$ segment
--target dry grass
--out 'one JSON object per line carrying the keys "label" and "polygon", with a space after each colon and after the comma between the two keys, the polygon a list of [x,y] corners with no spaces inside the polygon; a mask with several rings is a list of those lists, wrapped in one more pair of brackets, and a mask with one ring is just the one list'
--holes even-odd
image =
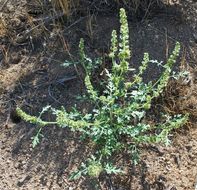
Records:
{"label": "dry grass", "polygon": [[120,5],[124,5],[125,6],[134,13],[135,13],[140,10],[145,11],[143,12],[148,12],[155,6],[163,3],[165,1],[163,0],[113,0],[119,3]]}
{"label": "dry grass", "polygon": [[[115,1],[119,4],[123,4],[130,8],[131,9],[135,12],[142,6],[145,6],[148,7],[146,6],[152,2],[152,0],[150,1],[148,0],[113,0]],[[154,1],[156,0],[153,0]]]}
{"label": "dry grass", "polygon": [[165,109],[167,112],[175,114],[182,113],[182,114],[189,113],[192,118],[196,118],[197,116],[197,75],[196,68],[192,68],[187,65],[183,65],[185,66],[181,69],[188,71],[189,73],[188,77],[186,78],[179,79],[178,81],[171,81],[168,86],[165,93]]}
{"label": "dry grass", "polygon": [[70,15],[72,9],[78,7],[79,5],[79,1],[81,0],[53,0],[51,1],[53,6],[54,6],[54,8],[62,9],[65,15],[68,16]]}
{"label": "dry grass", "polygon": [[[106,0],[102,2],[105,2],[106,4],[107,5],[117,3],[120,7],[124,7],[127,8],[134,13],[135,13],[140,9],[146,12],[147,11],[148,11],[155,5],[157,5],[164,1],[165,0]],[[79,7],[79,3],[83,8],[83,4],[85,4],[85,1],[79,0],[51,0],[52,4],[56,9],[58,8],[62,9],[65,15],[69,16],[73,8],[76,9]],[[92,3],[94,2],[94,6],[98,4],[99,7],[100,2],[97,0],[93,0]],[[84,7],[87,9],[88,9],[88,7]],[[102,7],[101,8],[102,10]]]}
{"label": "dry grass", "polygon": [[2,37],[6,35],[7,31],[6,23],[5,22],[2,16],[0,14],[0,37]]}

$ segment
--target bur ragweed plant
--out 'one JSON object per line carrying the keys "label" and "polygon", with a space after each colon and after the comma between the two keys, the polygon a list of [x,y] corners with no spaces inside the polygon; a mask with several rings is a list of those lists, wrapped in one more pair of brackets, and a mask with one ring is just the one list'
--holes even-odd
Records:
{"label": "bur ragweed plant", "polygon": [[[65,108],[56,109],[46,106],[38,117],[28,115],[19,108],[17,108],[17,113],[26,121],[40,126],[37,134],[33,140],[33,145],[36,146],[39,142],[39,138],[41,135],[41,131],[44,126],[56,124],[61,127],[68,127],[73,131],[79,131],[83,137],[83,139],[87,138],[91,139],[94,143],[96,150],[90,158],[88,158],[86,163],[82,163],[78,170],[71,175],[71,179],[75,179],[83,175],[88,175],[94,177],[98,177],[102,171],[109,174],[122,172],[122,169],[116,167],[111,158],[122,150],[126,150],[131,153],[134,163],[138,157],[138,144],[143,143],[163,143],[170,144],[169,136],[172,130],[180,127],[186,123],[188,119],[188,115],[181,115],[167,116],[159,123],[152,125],[146,120],[147,112],[151,109],[152,101],[161,95],[167,85],[171,75],[172,68],[180,52],[180,44],[176,43],[175,48],[165,64],[162,65],[164,70],[159,79],[155,82],[150,81],[146,84],[143,80],[143,74],[146,70],[149,64],[154,63],[160,64],[159,62],[150,60],[148,53],[145,53],[141,65],[137,74],[131,74],[136,71],[128,65],[132,56],[129,44],[129,31],[126,13],[124,9],[120,9],[120,35],[118,36],[116,30],[112,30],[111,45],[109,56],[112,61],[112,66],[110,70],[106,68],[102,72],[106,74],[105,88],[103,93],[94,87],[91,80],[94,67],[94,62],[85,54],[84,47],[84,40],[80,39],[79,48],[80,62],[84,68],[85,72],[85,76],[84,83],[87,90],[87,95],[94,108],[90,113],[83,114],[75,109],[68,113]],[[50,110],[55,115],[56,119],[54,122],[43,121],[41,117],[43,113]]]}

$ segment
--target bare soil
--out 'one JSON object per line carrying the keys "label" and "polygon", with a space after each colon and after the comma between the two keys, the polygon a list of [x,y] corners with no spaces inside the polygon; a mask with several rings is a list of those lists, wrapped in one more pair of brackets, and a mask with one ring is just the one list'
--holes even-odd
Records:
{"label": "bare soil", "polygon": [[[86,109],[87,105],[78,101],[75,96],[84,93],[84,86],[82,81],[83,75],[79,67],[76,71],[75,67],[64,68],[60,65],[66,60],[77,60],[77,48],[80,37],[85,38],[87,54],[93,57],[104,56],[108,53],[110,42],[110,36],[112,29],[118,29],[119,25],[117,11],[106,12],[101,10],[90,14],[77,14],[69,21],[59,14],[47,17],[46,11],[33,1],[18,0],[8,1],[0,0],[0,134],[0,190],[24,190],[41,189],[46,190],[50,189],[59,190],[95,190],[99,188],[105,190],[197,190],[197,128],[196,124],[197,108],[196,70],[197,56],[197,2],[193,0],[170,2],[161,9],[153,11],[150,17],[140,20],[128,15],[133,58],[131,63],[136,69],[139,65],[144,52],[149,52],[152,59],[166,60],[176,41],[181,42],[182,50],[180,59],[177,63],[175,70],[181,65],[191,72],[190,78],[173,86],[171,84],[161,102],[167,112],[181,113],[190,112],[191,116],[190,124],[174,132],[171,137],[172,143],[168,148],[160,145],[144,145],[140,147],[141,159],[139,165],[133,166],[129,158],[125,155],[121,155],[121,163],[127,172],[126,176],[101,176],[96,183],[94,179],[85,178],[75,181],[69,181],[68,176],[87,156],[90,152],[86,145],[79,140],[79,134],[74,134],[67,129],[62,129],[55,126],[44,129],[40,145],[33,149],[31,143],[31,138],[36,132],[36,127],[20,120],[15,114],[14,110],[17,104],[29,113],[36,115],[45,106],[49,104],[55,107],[65,106],[68,110],[75,104],[82,110]],[[153,65],[148,70],[145,76],[145,80],[155,80],[161,70]],[[50,114],[46,114],[46,119],[52,119]]]}

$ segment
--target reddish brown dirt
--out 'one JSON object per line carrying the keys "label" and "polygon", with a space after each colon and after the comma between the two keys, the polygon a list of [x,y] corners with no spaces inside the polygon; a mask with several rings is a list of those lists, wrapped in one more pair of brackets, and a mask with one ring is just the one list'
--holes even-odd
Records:
{"label": "reddish brown dirt", "polygon": [[[31,138],[36,132],[36,127],[18,120],[15,116],[13,111],[16,105],[23,107],[29,113],[37,115],[44,105],[50,104],[54,107],[65,106],[68,110],[75,104],[82,109],[86,108],[85,104],[80,103],[75,96],[83,93],[84,89],[82,81],[77,72],[74,68],[63,68],[59,65],[66,59],[76,59],[77,46],[80,36],[85,39],[88,54],[92,56],[103,56],[108,52],[111,30],[119,27],[117,14],[101,14],[73,19],[72,23],[66,22],[64,27],[54,21],[44,27],[43,25],[29,33],[28,30],[36,26],[37,22],[32,24],[32,20],[40,18],[39,12],[36,16],[26,12],[32,4],[22,0],[17,0],[6,3],[2,10],[3,25],[7,24],[8,34],[4,30],[0,21],[0,61],[0,181],[0,190],[24,190],[41,189],[46,190],[50,189],[59,190],[97,190],[93,179],[83,178],[75,182],[67,180],[69,175],[79,163],[85,159],[89,152],[88,148],[80,141],[77,134],[73,135],[69,130],[56,127],[45,128],[43,132],[44,136],[39,146],[33,149],[31,143]],[[100,189],[107,190],[180,190],[197,190],[197,128],[194,114],[192,124],[173,132],[172,143],[168,148],[160,145],[145,145],[141,147],[141,160],[139,166],[133,167],[128,158],[123,159],[123,167],[129,172],[124,176],[100,176],[99,181]],[[197,60],[197,35],[196,31],[197,21],[197,2],[188,0],[186,1],[177,1],[177,5],[172,4],[164,10],[155,13],[154,17],[140,21],[134,21],[130,15],[129,20],[133,53],[133,66],[138,67],[144,52],[148,51],[153,59],[164,60],[173,47],[176,40],[180,41],[182,45],[182,59],[191,67],[195,67]],[[196,78],[195,69],[192,69],[192,80],[185,84],[184,91],[175,91],[180,93],[176,107],[171,105],[172,101],[166,97],[166,110],[182,111],[186,110],[196,114],[196,103],[197,99],[196,92]],[[146,80],[153,80],[157,77],[160,70],[152,65],[146,73]],[[51,119],[50,113],[45,118]],[[3,1],[0,0],[0,9]],[[189,106],[193,101],[193,107]]]}

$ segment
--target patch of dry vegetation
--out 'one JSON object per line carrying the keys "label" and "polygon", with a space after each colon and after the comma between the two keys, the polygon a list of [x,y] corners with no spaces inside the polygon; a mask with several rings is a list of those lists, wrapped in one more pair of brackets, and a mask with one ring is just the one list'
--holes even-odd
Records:
{"label": "patch of dry vegetation", "polygon": [[5,35],[7,31],[6,25],[4,20],[2,16],[0,14],[0,37],[6,36]]}
{"label": "patch of dry vegetation", "polygon": [[186,73],[175,79],[173,76],[169,81],[169,82],[164,91],[163,96],[159,99],[156,100],[156,112],[159,110],[157,106],[159,106],[162,110],[170,115],[175,114],[173,115],[180,114],[189,114],[190,118],[189,122],[187,124],[188,126],[195,125],[197,116],[197,67],[195,66],[190,66],[186,57],[185,50],[184,48],[181,54],[182,54],[180,61],[180,65],[179,69],[178,69],[180,73]]}
{"label": "patch of dry vegetation", "polygon": [[63,10],[64,14],[68,16],[70,15],[70,11],[74,8],[78,7],[79,5],[80,0],[53,0],[51,1],[53,6],[55,7],[53,8],[59,8]]}
{"label": "patch of dry vegetation", "polygon": [[[83,7],[83,4],[85,7],[88,2],[92,5],[94,4],[95,7],[99,6],[102,11],[102,6],[107,5],[112,5],[116,4],[119,7],[123,7],[128,9],[133,13],[135,13],[140,10],[146,13],[150,11],[154,6],[161,4],[165,1],[161,0],[109,0],[101,1],[96,0],[92,1],[72,0],[51,0],[52,5],[56,8],[59,8],[63,10],[64,14],[68,16],[71,12],[72,9],[74,8],[78,9],[79,5]],[[88,8],[87,6],[86,8]]]}
{"label": "patch of dry vegetation", "polygon": [[189,73],[187,77],[183,79],[179,79],[178,81],[171,81],[168,86],[165,93],[165,103],[164,101],[165,109],[166,111],[174,114],[179,113],[189,113],[191,118],[194,119],[197,117],[197,75],[196,68],[192,68],[187,65],[186,67],[185,65],[180,69],[185,70]]}

